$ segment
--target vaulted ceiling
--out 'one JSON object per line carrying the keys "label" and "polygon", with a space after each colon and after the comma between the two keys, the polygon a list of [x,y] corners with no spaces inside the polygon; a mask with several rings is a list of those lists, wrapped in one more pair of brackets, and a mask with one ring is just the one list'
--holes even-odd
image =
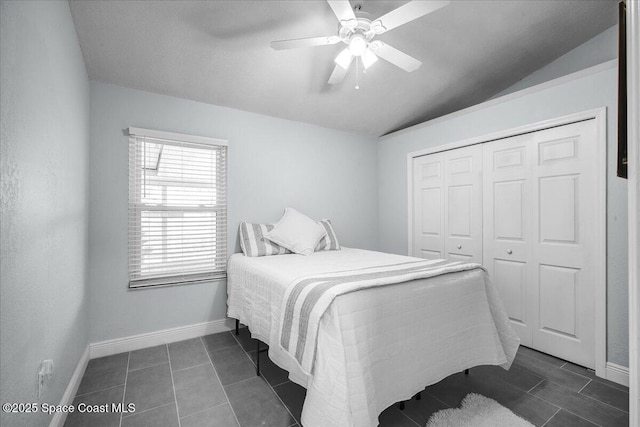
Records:
{"label": "vaulted ceiling", "polygon": [[[359,77],[360,90],[355,90],[356,70],[351,67],[342,85],[329,85],[327,81],[335,65],[333,61],[344,45],[325,46],[281,51],[271,50],[270,41],[337,34],[338,21],[325,0],[277,1],[101,1],[69,1],[90,78],[128,87],[299,121],[376,136],[452,112],[482,102],[616,23],[617,9],[615,0],[499,1],[452,1],[450,5],[378,36],[380,40],[422,61],[419,70],[409,73],[381,60]],[[407,1],[350,0],[352,6],[361,5],[361,10],[374,19],[402,5]]]}

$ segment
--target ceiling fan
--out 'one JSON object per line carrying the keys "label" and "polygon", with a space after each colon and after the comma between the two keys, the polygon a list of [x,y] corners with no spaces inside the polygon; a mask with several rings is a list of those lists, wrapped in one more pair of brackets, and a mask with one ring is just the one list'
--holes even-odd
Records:
{"label": "ceiling fan", "polygon": [[335,58],[336,65],[329,79],[328,84],[337,84],[342,82],[353,61],[360,59],[365,70],[375,63],[379,57],[408,72],[414,71],[420,67],[422,62],[379,40],[374,40],[375,36],[379,35],[448,5],[451,1],[443,0],[412,0],[373,21],[362,16],[357,16],[348,0],[326,0],[338,19],[339,23],[338,34],[326,36],[276,41],[271,42],[272,49],[279,50],[329,45],[334,45],[341,42],[347,45]]}

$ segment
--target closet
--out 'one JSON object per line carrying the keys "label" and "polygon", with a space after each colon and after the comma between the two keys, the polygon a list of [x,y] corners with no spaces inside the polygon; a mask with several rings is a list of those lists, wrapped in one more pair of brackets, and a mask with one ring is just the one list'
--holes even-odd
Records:
{"label": "closet", "polygon": [[444,258],[482,263],[501,295],[513,326],[521,340],[521,344],[591,368],[595,368],[595,319],[596,269],[598,249],[597,221],[603,197],[597,197],[599,163],[596,120],[592,119],[413,158],[412,207],[412,255],[426,258]]}

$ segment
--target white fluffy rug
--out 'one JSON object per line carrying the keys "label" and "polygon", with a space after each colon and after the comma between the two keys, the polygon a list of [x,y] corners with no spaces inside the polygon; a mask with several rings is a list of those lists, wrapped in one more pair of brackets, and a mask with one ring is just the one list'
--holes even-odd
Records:
{"label": "white fluffy rug", "polygon": [[427,423],[426,427],[534,427],[531,423],[519,417],[496,401],[475,393],[470,393],[462,401],[461,408],[457,409],[448,409],[439,411],[433,414]]}

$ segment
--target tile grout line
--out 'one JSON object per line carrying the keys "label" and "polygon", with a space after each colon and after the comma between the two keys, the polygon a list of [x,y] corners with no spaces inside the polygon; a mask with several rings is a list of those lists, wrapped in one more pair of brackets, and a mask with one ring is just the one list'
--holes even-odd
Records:
{"label": "tile grout line", "polygon": [[[426,387],[425,390],[422,391],[426,393],[426,394],[444,405],[448,409],[452,409],[452,407],[448,404],[433,394],[426,390]],[[429,387],[428,385],[427,387]]]}
{"label": "tile grout line", "polygon": [[568,366],[570,362],[566,362],[561,368],[562,370],[582,377],[590,380],[594,382],[614,389],[618,391],[624,392],[628,394],[628,387],[611,381],[606,379],[607,378],[600,377],[596,375],[594,370],[590,369],[591,368],[581,367],[593,374],[593,378],[589,377],[585,375],[571,370],[566,368],[565,366]]}
{"label": "tile grout line", "polygon": [[[404,411],[397,409],[398,412],[407,419],[414,424],[419,427],[422,427],[417,422],[410,417],[404,413]],[[391,405],[394,406],[397,404],[395,403]]]}
{"label": "tile grout line", "polygon": [[276,384],[272,386],[273,388],[281,386],[289,382],[293,382],[289,380],[287,380],[281,383],[277,384]]}
{"label": "tile grout line", "polygon": [[[519,354],[538,360],[546,363],[556,367],[561,367],[567,364],[569,362],[565,360],[553,355],[527,346],[520,345],[528,350]],[[556,363],[563,363],[559,366],[556,366],[555,362]],[[548,358],[555,359],[550,361],[549,362]],[[546,356],[548,357],[540,357],[540,355]]]}
{"label": "tile grout line", "polygon": [[200,340],[204,348],[213,370],[217,380],[219,382],[225,397],[235,419],[239,427],[241,426],[234,408],[230,401],[230,400],[224,386],[222,384],[214,364],[212,360],[206,345],[205,344],[202,336],[201,335]]}
{"label": "tile grout line", "polygon": [[566,412],[571,414],[583,420],[595,425],[595,426],[600,427],[604,427],[594,421],[583,417],[565,408],[560,408]]}
{"label": "tile grout line", "polygon": [[565,408],[561,408],[565,411],[583,420],[591,423],[598,427],[602,427],[603,426],[599,424],[592,420],[585,418],[584,417],[574,413]]}
{"label": "tile grout line", "polygon": [[[545,378],[539,383],[527,392],[526,393],[532,396],[542,400],[554,406],[558,406],[562,410],[600,427],[595,421],[585,418],[574,413],[570,411],[566,408],[559,406],[555,403],[549,401],[540,396],[531,393],[540,383],[546,380],[547,381],[562,388],[594,401],[601,404],[605,405],[613,409],[623,413],[628,414],[629,413],[621,409],[603,401],[591,396],[580,393],[585,387],[593,381],[598,382],[595,380],[565,369],[566,371],[571,372],[577,375],[589,380],[579,391],[575,391],[568,388],[563,385]],[[524,369],[526,369],[531,372],[536,373],[523,366],[520,366]]]}
{"label": "tile grout line", "polygon": [[[126,415],[123,416],[123,418],[127,418],[135,415],[143,413],[166,406],[172,405],[173,403],[169,402],[171,403],[166,403],[151,407],[144,410]],[[154,367],[161,366],[165,364],[168,364],[168,362],[166,363],[159,364],[155,365],[151,365],[143,368],[136,369],[129,372],[136,372],[140,370]]]}
{"label": "tile grout line", "polygon": [[[585,398],[603,405],[622,413],[627,414],[629,413],[625,411],[608,403],[591,396],[577,392],[563,385],[556,382],[551,381],[546,379],[551,383],[561,388],[574,393],[578,394],[584,398]],[[545,400],[541,396],[537,396],[533,394],[531,395],[540,399]],[[587,420],[589,421],[595,424],[592,420]],[[588,380],[593,381],[592,378]],[[555,406],[557,405],[551,403]],[[561,408],[566,410],[566,408]]]}
{"label": "tile grout line", "polygon": [[[185,415],[182,419],[185,419],[195,415],[200,414],[209,410],[220,407],[220,406],[227,405],[232,406],[228,403],[230,402],[222,402],[222,403],[206,408],[190,414],[189,415]],[[199,365],[202,366],[204,365]]]}
{"label": "tile grout line", "polygon": [[579,393],[580,395],[590,399],[596,402],[600,403],[609,407],[610,408],[628,415],[630,413],[629,412],[614,406],[608,403],[595,398],[585,394]]}
{"label": "tile grout line", "polygon": [[148,412],[162,407],[171,405],[174,403],[170,402],[168,403],[167,403],[156,406],[146,409],[142,411],[137,411],[134,413],[128,414],[130,415],[123,416],[123,418],[130,418],[136,415]]}
{"label": "tile grout line", "polygon": [[541,427],[545,427],[547,423],[549,423],[550,420],[555,417],[556,414],[563,408],[559,407],[558,408],[554,413],[554,414],[549,417],[541,426]]}
{"label": "tile grout line", "polygon": [[208,350],[206,347],[206,343],[205,345],[205,349],[208,351],[206,352],[212,353],[221,352],[221,351],[230,349],[235,347],[238,346],[243,347],[238,343],[236,344],[231,346],[215,349],[217,350]]}
{"label": "tile grout line", "polygon": [[162,364],[166,364],[169,362],[161,362],[163,363],[158,363],[147,366],[144,366],[140,368],[133,369],[127,370],[130,372],[135,372],[140,370],[149,368],[164,365]]}
{"label": "tile grout line", "polygon": [[[126,386],[128,377],[130,360],[131,352],[128,352],[127,361],[127,366],[125,376],[122,401],[123,407],[124,410],[125,397],[126,395]],[[120,412],[119,427],[121,427],[122,423],[123,416],[123,412]]]}
{"label": "tile grout line", "polygon": [[528,390],[525,392],[528,394],[532,393],[530,392],[532,391],[546,380],[547,379],[543,378],[541,380]]}
{"label": "tile grout line", "polygon": [[166,349],[169,363],[169,366],[172,384],[172,388],[176,410],[178,421],[178,427],[181,427],[180,415],[179,414],[179,409],[177,401],[177,397],[175,388],[175,384],[173,374],[171,363],[171,359],[169,350],[168,345],[165,344]]}
{"label": "tile grout line", "polygon": [[[626,414],[629,414],[626,411],[594,397],[581,393],[584,388],[592,382],[598,382],[596,383],[607,385],[594,379],[586,377],[583,375],[574,372],[567,369],[555,367],[556,369],[560,369],[566,372],[569,372],[580,377],[588,380],[586,384],[576,391],[563,385],[548,378],[543,377],[543,379],[541,382],[545,380],[553,384],[570,391],[601,404],[605,405],[611,408]],[[530,393],[534,389],[541,383],[539,383],[531,389],[526,392],[532,396],[537,397],[541,399],[541,397]],[[528,368],[524,366],[519,367],[526,369],[531,372],[540,377],[540,375]],[[538,360],[537,358],[525,355],[531,359]],[[615,387],[609,386],[614,389],[621,391]],[[586,420],[593,423],[597,425],[597,424],[590,420]],[[570,412],[565,408],[561,408],[568,412]],[[550,363],[540,360],[545,363],[549,364]],[[568,362],[565,362],[565,366]],[[556,405],[552,403],[554,406]],[[573,415],[577,415],[572,413]]]}
{"label": "tile grout line", "polygon": [[256,377],[254,376],[246,378],[245,378],[241,380],[237,381],[236,382],[225,385],[222,387],[227,387],[234,386],[241,383],[246,382]]}
{"label": "tile grout line", "polygon": [[580,393],[594,380],[590,379],[586,384],[577,391],[578,394],[582,394]]}
{"label": "tile grout line", "polygon": [[[628,414],[627,411],[602,400],[596,397],[581,393],[584,389],[588,385],[592,382],[595,384],[599,384],[617,391],[626,392],[618,387],[609,384],[600,377],[595,376],[594,378],[590,378],[583,375],[564,368],[561,369],[564,371],[569,372],[589,380],[579,391],[572,390],[557,382],[549,381],[553,384],[563,389],[565,389],[577,394],[581,397],[589,400],[595,403],[601,404],[622,414]],[[597,426],[601,426],[599,424],[592,420],[576,414],[566,408],[561,407],[561,409],[581,419],[591,423]],[[557,404],[548,401],[540,396],[537,397],[553,405]],[[567,362],[563,366],[567,366],[571,362]]]}
{"label": "tile grout line", "polygon": [[[124,383],[120,384],[119,384],[107,387],[93,391],[80,394],[76,394],[74,397],[74,399],[78,397],[86,396],[87,395],[96,393],[122,386],[123,386],[126,384]],[[125,374],[128,375],[128,374],[129,373]]]}
{"label": "tile grout line", "polygon": [[[588,419],[585,418],[567,409],[568,408],[559,407],[560,409],[577,417],[581,419],[591,423],[599,427],[603,427],[601,425],[592,420]],[[557,406],[555,403],[551,402],[540,396],[535,396],[537,397],[543,401],[553,406]]]}
{"label": "tile grout line", "polygon": [[[556,366],[546,361],[523,353],[524,354],[518,354],[518,356],[521,356],[537,362],[540,362],[547,365],[552,369],[561,370],[566,373],[568,373],[588,380],[592,379],[583,375],[561,367]],[[532,372],[538,376],[541,376],[527,367],[515,361],[514,358],[514,363],[519,367],[527,369]]]}
{"label": "tile grout line", "polygon": [[[268,381],[263,376],[262,379],[272,391],[275,395],[277,399],[278,399],[294,421],[292,425],[297,424],[297,420],[295,416],[291,412],[288,406],[284,402]],[[253,361],[246,350],[242,346],[238,339],[232,331],[228,331],[237,342],[240,346],[241,350],[243,351],[246,356],[254,366],[257,366]],[[256,352],[256,359],[261,356]],[[268,356],[268,350],[267,352],[267,358]],[[250,333],[248,329],[246,330]],[[260,342],[259,340],[256,341]],[[301,419],[300,422],[301,424]]]}
{"label": "tile grout line", "polygon": [[[204,363],[192,366],[187,367],[185,368],[177,369],[171,372],[175,372],[175,373],[184,371],[190,369],[202,366],[204,366],[210,363],[211,362],[206,362]],[[206,352],[206,349],[205,350]]]}
{"label": "tile grout line", "polygon": [[[564,367],[562,369],[565,371],[571,372],[575,374],[583,376],[583,377],[591,379],[594,382],[616,390],[622,392],[629,393],[628,387],[621,384],[616,383],[605,378],[597,376],[593,370],[589,368],[583,368],[593,374],[593,378],[591,377],[587,377],[583,374],[578,373]],[[568,362],[564,365],[567,365],[571,362]]]}

